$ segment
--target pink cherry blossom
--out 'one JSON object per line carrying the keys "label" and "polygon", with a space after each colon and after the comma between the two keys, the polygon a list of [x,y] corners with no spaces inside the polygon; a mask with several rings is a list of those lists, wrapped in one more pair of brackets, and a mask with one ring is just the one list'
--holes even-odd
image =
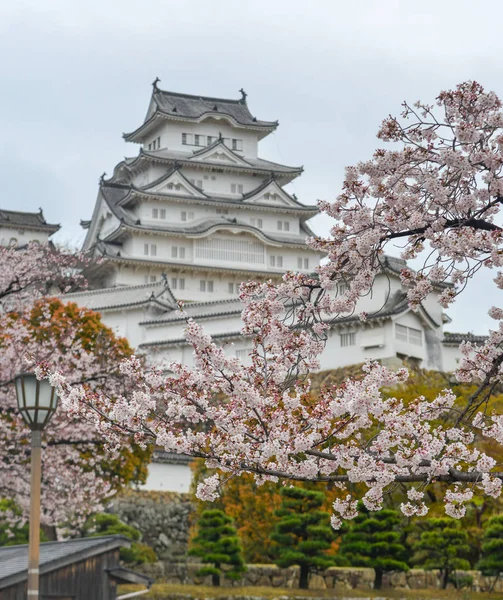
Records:
{"label": "pink cherry blossom", "polygon": [[[384,397],[382,390],[405,383],[407,370],[392,371],[373,361],[366,364],[362,380],[349,380],[338,386],[327,384],[313,396],[309,374],[318,369],[330,327],[337,319],[358,311],[358,300],[371,292],[375,276],[383,269],[385,252],[399,244],[403,260],[420,259],[420,269],[402,269],[401,278],[410,307],[416,310],[433,289],[440,292],[439,304],[449,307],[481,268],[493,269],[496,288],[503,289],[503,231],[500,225],[503,200],[503,110],[498,96],[469,81],[440,93],[435,104],[404,104],[401,116],[386,118],[378,132],[379,144],[391,142],[388,148],[379,147],[371,158],[347,169],[342,191],[333,202],[320,201],[320,209],[334,221],[330,237],[310,239],[311,248],[328,256],[314,276],[287,273],[280,284],[249,282],[241,285],[243,334],[252,343],[249,366],[227,355],[198,324],[187,319],[185,336],[194,348],[195,368],[172,363],[169,374],[147,372],[135,357],[125,362],[122,369],[135,391],[127,396],[110,398],[104,391],[75,390],[58,372],[45,372],[60,393],[70,414],[92,420],[113,447],[121,446],[121,431],[134,431],[137,441],[156,443],[167,451],[205,458],[209,467],[218,467],[226,478],[252,472],[259,483],[271,479],[289,485],[295,481],[318,481],[341,487],[341,499],[334,502],[332,525],[355,516],[357,498],[348,492],[354,487],[364,490],[362,499],[371,510],[380,509],[385,493],[398,482],[409,486],[408,501],[400,506],[406,515],[426,515],[423,493],[433,482],[445,482],[446,514],[460,518],[473,494],[500,495],[503,473],[496,471],[493,458],[479,448],[477,440],[487,438],[503,445],[503,416],[486,410],[491,391],[503,377],[503,309],[495,308],[490,311],[497,324],[482,347],[464,343],[458,380],[480,384],[465,408],[454,410],[454,394],[446,389],[430,402],[421,396],[411,402]],[[198,488],[199,497],[213,500],[218,492],[219,477],[213,476]],[[338,281],[348,285],[345,293],[336,293]]]}

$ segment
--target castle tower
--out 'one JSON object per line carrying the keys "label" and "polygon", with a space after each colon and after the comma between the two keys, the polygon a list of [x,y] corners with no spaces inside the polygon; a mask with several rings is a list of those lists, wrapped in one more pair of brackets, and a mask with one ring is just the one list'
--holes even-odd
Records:
{"label": "castle tower", "polygon": [[81,223],[88,232],[82,249],[108,259],[91,282],[95,287],[113,287],[157,283],[165,273],[169,286],[177,299],[193,301],[225,300],[235,298],[241,281],[278,278],[287,270],[312,271],[322,256],[308,248],[304,240],[313,233],[305,222],[317,213],[317,206],[305,206],[283,188],[302,173],[302,167],[291,167],[258,158],[258,142],[277,128],[278,122],[262,121],[251,115],[243,89],[239,99],[212,98],[164,91],[158,88],[156,79],[144,123],[134,131],[124,135],[124,140],[141,145],[138,155],[119,162],[109,180],[102,177],[92,219]]}

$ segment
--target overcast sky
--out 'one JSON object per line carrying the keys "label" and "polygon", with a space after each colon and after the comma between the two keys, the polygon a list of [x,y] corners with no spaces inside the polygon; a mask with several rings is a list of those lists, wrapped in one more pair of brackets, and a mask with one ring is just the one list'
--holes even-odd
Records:
{"label": "overcast sky", "polygon": [[[413,3],[402,0],[240,0],[17,0],[0,3],[0,175],[2,182],[1,208],[32,211],[42,207],[48,221],[61,223],[60,241],[82,242],[83,236],[78,221],[90,218],[96,197],[98,178],[104,170],[111,175],[115,163],[138,152],[138,146],[124,143],[121,133],[135,129],[143,120],[151,93],[151,81],[158,75],[162,89],[196,94],[238,98],[241,86],[247,91],[250,110],[260,119],[281,121],[278,130],[261,143],[261,157],[293,165],[304,165],[306,173],[289,187],[306,204],[338,195],[345,166],[369,157],[378,144],[375,135],[380,122],[388,113],[398,113],[403,99],[432,101],[439,91],[471,78],[503,96],[503,4],[497,0],[442,0]],[[480,278],[448,313],[454,320],[448,329],[484,333],[493,323],[486,314],[490,304],[499,302],[489,278]],[[318,217],[311,222],[317,234],[328,232],[329,219]]]}

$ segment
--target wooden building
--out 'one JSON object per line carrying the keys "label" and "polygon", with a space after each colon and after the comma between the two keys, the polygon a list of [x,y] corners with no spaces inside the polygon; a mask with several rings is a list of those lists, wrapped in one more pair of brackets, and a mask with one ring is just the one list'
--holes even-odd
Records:
{"label": "wooden building", "polygon": [[[40,549],[40,600],[117,600],[117,583],[131,583],[144,584],[148,590],[152,582],[150,579],[120,566],[119,551],[122,546],[129,546],[130,541],[121,535],[84,538],[58,542],[42,543]],[[24,545],[0,547],[0,600],[25,600],[27,596],[27,580],[28,546]]]}

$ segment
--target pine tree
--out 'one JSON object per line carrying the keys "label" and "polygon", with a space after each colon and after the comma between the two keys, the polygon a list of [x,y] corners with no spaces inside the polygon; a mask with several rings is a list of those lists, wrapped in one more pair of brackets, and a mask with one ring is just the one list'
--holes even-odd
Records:
{"label": "pine tree", "polygon": [[340,553],[348,565],[373,568],[375,572],[375,580],[374,585],[375,589],[380,589],[382,585],[383,573],[393,571],[407,571],[409,568],[407,563],[405,547],[402,543],[402,534],[399,530],[400,520],[399,512],[387,508],[377,512],[369,512],[361,502],[359,508],[360,513],[353,522],[349,530],[342,538]]}
{"label": "pine tree", "polygon": [[503,516],[492,516],[483,526],[482,555],[481,559],[476,566],[485,576],[494,576],[495,578],[491,587],[491,592],[494,587],[498,579],[501,572],[503,572]]}
{"label": "pine tree", "polygon": [[117,515],[106,513],[97,513],[87,519],[83,527],[82,533],[84,537],[96,537],[108,535],[123,535],[131,540],[131,546],[128,548],[124,547],[120,549],[120,556],[121,560],[130,565],[137,565],[156,561],[157,557],[155,551],[150,546],[140,543],[141,535],[139,530],[121,521]]}
{"label": "pine tree", "polygon": [[299,587],[307,590],[309,582],[309,574],[316,570],[327,568],[335,564],[334,558],[326,555],[326,551],[330,549],[332,541],[337,537],[329,522],[330,517],[329,513],[319,510],[324,502],[324,494],[320,492],[307,490],[302,488],[291,487],[281,489],[282,503],[280,509],[275,513],[280,519],[271,535],[271,539],[277,543],[275,563],[282,568],[294,565],[300,566]]}
{"label": "pine tree", "polygon": [[414,547],[415,553],[411,562],[427,569],[439,569],[442,580],[442,589],[446,588],[452,573],[459,569],[470,569],[470,562],[464,558],[471,551],[467,542],[468,534],[462,529],[459,521],[449,518],[436,518],[422,522],[421,526],[427,529],[421,533],[419,540]]}
{"label": "pine tree", "polygon": [[[192,541],[189,554],[200,557],[203,563],[207,563],[212,566],[205,566],[198,571],[197,575],[212,575],[212,586],[219,586],[222,573],[227,579],[238,580],[246,568],[242,555],[242,549],[235,529],[231,524],[231,519],[220,510],[214,509],[203,511],[197,523],[197,535]],[[223,565],[231,568],[223,569]]]}

